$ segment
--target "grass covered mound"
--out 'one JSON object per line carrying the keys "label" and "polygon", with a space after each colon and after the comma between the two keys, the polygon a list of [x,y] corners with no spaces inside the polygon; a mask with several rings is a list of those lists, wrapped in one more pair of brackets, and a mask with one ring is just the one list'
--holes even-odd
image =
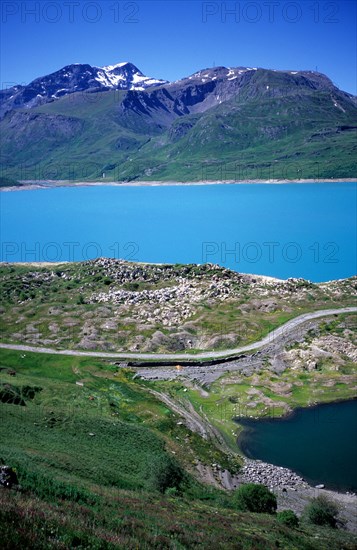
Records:
{"label": "grass covered mound", "polygon": [[[131,411],[135,407],[143,414],[142,405],[147,404],[147,415],[150,415],[150,399],[131,389],[129,383],[100,380],[100,373],[87,376],[86,381],[75,384],[79,377],[73,372],[76,362],[62,361],[51,363],[48,356],[34,364],[33,370],[30,366],[34,361],[32,356],[11,378],[12,384],[3,382],[1,391],[3,410],[0,432],[2,445],[0,455],[24,471],[31,465],[30,469],[48,475],[55,470],[60,477],[84,481],[92,479],[95,484],[119,487],[126,489],[149,489],[153,483],[150,466],[159,458],[169,467],[174,459],[166,453],[164,439],[144,424],[144,418],[140,418]],[[30,379],[39,380],[43,390],[37,393],[32,400],[26,399],[20,391],[22,381]],[[161,476],[159,464],[156,475]],[[153,409],[160,406],[153,403]],[[4,379],[10,375],[2,374]]]}

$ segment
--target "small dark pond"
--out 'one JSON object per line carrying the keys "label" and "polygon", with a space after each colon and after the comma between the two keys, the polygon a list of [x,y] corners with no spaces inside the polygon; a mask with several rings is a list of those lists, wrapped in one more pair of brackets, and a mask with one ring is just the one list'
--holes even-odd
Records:
{"label": "small dark pond", "polygon": [[246,456],[289,468],[297,472],[309,482],[313,484],[324,483],[326,487],[342,491],[357,491],[357,400],[320,405],[315,407],[298,409],[289,417],[281,419],[265,419],[261,420],[239,419],[239,423],[244,426],[244,430],[238,439],[238,444]]}

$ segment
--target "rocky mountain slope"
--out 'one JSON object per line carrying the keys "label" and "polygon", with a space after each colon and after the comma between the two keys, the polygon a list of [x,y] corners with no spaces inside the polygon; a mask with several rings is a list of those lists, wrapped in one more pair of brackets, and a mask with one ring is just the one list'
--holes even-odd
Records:
{"label": "rocky mountain slope", "polygon": [[3,141],[1,162],[4,176],[20,179],[47,179],[124,181],[139,180],[215,181],[247,179],[355,177],[357,173],[356,162],[357,103],[355,97],[338,89],[325,75],[311,71],[282,71],[242,67],[230,68],[218,67],[202,70],[190,76],[171,83],[146,77],[131,63],[99,68],[88,65],[70,65],[50,75],[37,79],[27,86],[16,87],[2,92],[2,107],[3,119],[0,125]]}

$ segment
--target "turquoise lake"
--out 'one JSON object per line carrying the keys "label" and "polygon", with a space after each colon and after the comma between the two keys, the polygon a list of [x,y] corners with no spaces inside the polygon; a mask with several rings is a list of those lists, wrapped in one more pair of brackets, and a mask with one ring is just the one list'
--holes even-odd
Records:
{"label": "turquoise lake", "polygon": [[75,187],[0,193],[1,209],[1,261],[44,261],[85,260],[99,256],[103,256],[152,262],[195,263],[213,262],[241,272],[271,275],[282,278],[303,277],[316,282],[351,276],[356,273],[356,219],[357,183],[271,185],[262,184],[143,187]]}
{"label": "turquoise lake", "polygon": [[320,405],[312,408],[298,409],[289,418],[254,421],[250,420],[238,421],[246,428],[239,439],[239,445],[248,457],[257,458],[270,463],[291,468],[313,484],[324,484],[329,488],[342,490],[357,491],[357,400],[344,402]]}

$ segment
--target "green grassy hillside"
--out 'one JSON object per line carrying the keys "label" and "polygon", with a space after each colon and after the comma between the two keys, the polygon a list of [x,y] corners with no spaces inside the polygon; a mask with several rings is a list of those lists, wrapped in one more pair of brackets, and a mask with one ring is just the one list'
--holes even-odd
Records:
{"label": "green grassy hillside", "polygon": [[[10,403],[1,392],[0,460],[16,468],[21,487],[20,491],[0,488],[0,525],[1,547],[7,550],[30,548],[134,549],[139,548],[182,549],[197,548],[252,549],[294,549],[355,548],[355,537],[347,532],[303,524],[298,529],[291,529],[278,523],[274,516],[237,512],[231,494],[201,484],[192,476],[190,464],[194,458],[206,463],[215,462],[231,469],[238,466],[236,462],[188,430],[171,411],[153,397],[140,382],[136,382],[129,371],[119,371],[103,361],[9,351],[2,351],[0,377],[1,385],[23,394],[25,405]],[[163,493],[158,490],[156,484],[161,465],[168,463],[187,472]]]}

